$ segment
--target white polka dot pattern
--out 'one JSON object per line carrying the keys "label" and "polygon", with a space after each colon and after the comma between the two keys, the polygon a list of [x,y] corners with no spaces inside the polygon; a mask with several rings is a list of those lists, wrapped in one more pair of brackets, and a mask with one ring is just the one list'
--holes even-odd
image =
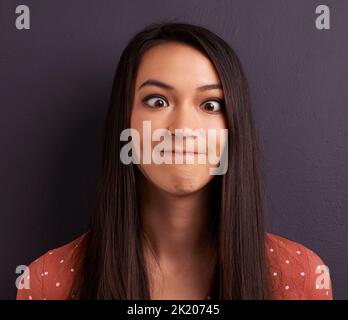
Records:
{"label": "white polka dot pattern", "polygon": [[[320,274],[326,270],[324,263],[314,252],[300,244],[277,235],[267,233],[266,240],[266,245],[267,257],[269,262],[270,284],[270,293],[272,299],[333,299],[331,285],[331,279],[328,286],[323,286],[317,283],[316,280]],[[85,234],[70,243],[58,248],[49,251],[45,254],[37,259],[29,266],[30,274],[26,277],[31,283],[30,290],[17,290],[17,299],[35,300],[39,299],[43,300],[76,298],[76,295],[70,293],[72,284],[75,276],[78,272],[78,263],[73,259],[75,250],[79,250],[83,246],[79,246],[85,235]]]}

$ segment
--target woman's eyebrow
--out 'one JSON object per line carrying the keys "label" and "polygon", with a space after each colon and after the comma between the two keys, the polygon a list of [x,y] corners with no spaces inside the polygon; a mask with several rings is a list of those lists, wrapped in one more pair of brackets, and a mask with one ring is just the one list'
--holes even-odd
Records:
{"label": "woman's eyebrow", "polygon": [[[163,82],[157,80],[149,79],[139,86],[138,90],[139,90],[144,87],[147,86],[151,85],[166,89],[170,90],[174,90],[176,89],[172,86]],[[216,89],[221,89],[222,91],[222,85],[219,83],[215,83],[213,84],[209,84],[198,87],[198,88],[195,89],[201,91]]]}

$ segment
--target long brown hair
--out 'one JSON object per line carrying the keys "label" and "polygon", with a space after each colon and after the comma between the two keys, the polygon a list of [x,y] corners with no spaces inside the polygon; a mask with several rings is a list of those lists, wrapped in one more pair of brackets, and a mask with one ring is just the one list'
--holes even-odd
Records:
{"label": "long brown hair", "polygon": [[130,127],[130,122],[135,78],[140,59],[145,51],[154,45],[168,41],[175,41],[189,45],[199,50],[211,60],[217,71],[223,86],[225,102],[225,115],[228,127],[228,169],[226,175],[214,177],[214,203],[212,213],[214,222],[212,226],[216,240],[217,261],[215,270],[213,299],[268,299],[267,268],[265,249],[264,197],[258,141],[251,108],[248,84],[237,55],[229,45],[218,36],[205,28],[185,23],[177,23],[170,22],[152,24],[134,36],[121,55],[114,79],[109,108],[105,125],[103,150],[92,223],[85,242],[85,256],[80,275],[76,280],[74,287],[80,299],[150,299],[148,278],[141,244],[143,240],[138,198],[141,191],[138,186],[139,173],[135,164],[124,165],[120,160],[120,151],[125,142],[119,141],[122,130]]}

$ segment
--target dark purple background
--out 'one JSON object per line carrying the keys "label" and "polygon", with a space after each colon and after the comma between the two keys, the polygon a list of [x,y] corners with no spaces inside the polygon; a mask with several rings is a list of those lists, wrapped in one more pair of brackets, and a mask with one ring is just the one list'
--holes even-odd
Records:
{"label": "dark purple background", "polygon": [[[0,148],[1,152],[0,175],[0,249],[1,255],[0,298],[12,300],[15,296],[15,267],[20,264],[27,264],[47,250],[62,245],[82,233],[86,228],[93,195],[102,132],[114,71],[121,52],[132,35],[149,23],[166,19],[183,21],[206,26],[229,42],[239,55],[250,83],[257,124],[261,138],[268,198],[269,218],[269,230],[304,244],[319,254],[331,270],[334,299],[348,299],[348,143],[348,66],[348,1],[244,1],[133,1],[96,0],[64,1],[8,1],[0,0]],[[15,6],[24,3],[31,8],[31,30],[20,31],[15,28]],[[315,7],[320,4],[330,5],[331,13],[331,30],[318,31],[315,27]]]}

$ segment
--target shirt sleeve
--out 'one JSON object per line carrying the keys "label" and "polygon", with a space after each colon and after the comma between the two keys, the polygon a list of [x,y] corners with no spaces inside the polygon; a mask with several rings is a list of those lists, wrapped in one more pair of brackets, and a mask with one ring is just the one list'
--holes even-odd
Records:
{"label": "shirt sleeve", "polygon": [[44,295],[43,276],[45,260],[45,254],[34,261],[29,265],[27,270],[21,275],[21,279],[17,288],[17,292],[16,299],[19,300],[40,300],[44,299]]}
{"label": "shirt sleeve", "polygon": [[302,298],[304,300],[333,300],[332,286],[329,268],[318,255],[311,250],[307,248],[307,272],[308,276],[306,281]]}

